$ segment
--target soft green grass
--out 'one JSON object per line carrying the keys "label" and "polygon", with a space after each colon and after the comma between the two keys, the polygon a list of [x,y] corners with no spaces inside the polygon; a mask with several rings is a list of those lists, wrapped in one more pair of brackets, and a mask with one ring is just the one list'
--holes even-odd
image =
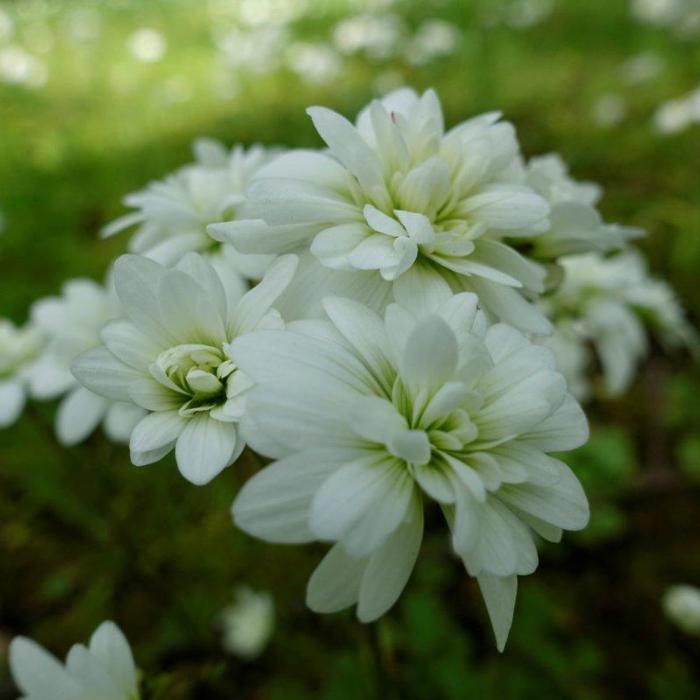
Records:
{"label": "soft green grass", "polygon": [[[476,587],[449,553],[448,541],[435,513],[418,567],[400,604],[375,628],[360,627],[349,615],[317,617],[303,607],[305,581],[324,548],[266,546],[233,529],[228,510],[237,488],[255,465],[238,464],[204,489],[182,481],[170,460],[142,470],[129,465],[125,450],[107,445],[99,434],[84,447],[64,451],[51,439],[52,406],[39,406],[0,438],[0,635],[30,634],[61,654],[109,616],[129,635],[149,683],[147,698],[351,699],[381,693],[388,698],[545,698],[696,697],[699,644],[675,631],[661,614],[660,597],[666,586],[681,581],[700,583],[697,524],[700,503],[699,376],[689,359],[654,356],[627,400],[592,407],[595,439],[573,459],[592,498],[593,520],[587,531],[543,552],[541,570],[522,584],[515,625],[506,655],[496,654]],[[460,0],[394,3],[411,27],[430,15],[450,19],[465,29],[465,43],[459,54],[417,69],[397,60],[378,67],[359,57],[348,59],[342,78],[325,87],[310,87],[286,70],[265,76],[241,76],[239,95],[224,101],[211,88],[215,60],[204,2],[198,0],[101,2],[102,33],[96,42],[75,46],[59,33],[67,14],[87,3],[65,0],[44,20],[58,38],[47,59],[52,77],[41,91],[0,85],[0,204],[7,228],[0,236],[0,313],[21,321],[34,298],[55,292],[67,276],[102,276],[109,261],[123,249],[124,240],[99,241],[96,230],[122,211],[120,197],[188,160],[191,139],[206,133],[230,142],[319,145],[303,108],[318,102],[352,115],[372,96],[375,75],[390,68],[416,88],[437,87],[450,123],[482,110],[499,108],[517,125],[526,154],[560,151],[577,177],[602,182],[606,217],[649,230],[644,246],[655,271],[671,280],[696,320],[700,314],[696,275],[700,265],[700,195],[698,163],[700,126],[674,136],[659,136],[650,125],[657,104],[695,88],[700,74],[700,44],[631,22],[624,0],[561,0],[546,22],[523,32],[504,27],[478,28],[477,18],[489,3]],[[221,652],[216,617],[240,582],[274,592],[279,622],[269,650],[254,664],[239,662]],[[125,49],[126,38],[141,25],[157,28],[167,36],[168,52],[159,64],[138,64]],[[295,35],[312,40],[325,38],[345,3],[309,1],[309,13],[294,25]],[[659,77],[636,87],[624,84],[618,67],[627,57],[651,49],[666,63]],[[595,100],[607,92],[623,95],[629,110],[621,124],[603,129],[590,118]],[[163,82],[179,76],[190,84],[191,99],[178,103],[163,99]],[[0,5],[13,15],[28,3],[7,2]],[[15,697],[5,679],[0,698]]]}

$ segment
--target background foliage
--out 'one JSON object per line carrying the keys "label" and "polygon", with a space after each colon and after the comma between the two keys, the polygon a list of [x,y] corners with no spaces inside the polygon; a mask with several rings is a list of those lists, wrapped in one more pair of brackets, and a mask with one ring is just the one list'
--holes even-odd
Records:
{"label": "background foliage", "polygon": [[[668,584],[700,582],[700,402],[700,374],[690,359],[654,353],[628,398],[590,406],[594,438],[571,459],[591,498],[593,515],[589,529],[543,551],[541,569],[523,583],[507,653],[497,654],[477,589],[450,554],[443,528],[430,522],[419,565],[400,603],[376,626],[362,627],[348,614],[319,618],[303,605],[305,581],[323,549],[262,545],[232,528],[228,509],[237,489],[257,466],[245,459],[205,488],[194,488],[179,476],[170,459],[145,469],[130,466],[126,449],[108,444],[99,432],[80,448],[60,449],[52,435],[53,405],[35,405],[13,429],[0,434],[0,656],[15,633],[31,635],[61,655],[105,618],[116,619],[132,642],[146,681],[146,698],[355,699],[375,696],[406,698],[696,698],[700,681],[700,642],[675,630],[662,614],[660,598]],[[122,238],[98,241],[98,228],[122,212],[121,196],[189,160],[190,141],[199,134],[244,143],[320,145],[303,108],[320,103],[352,116],[372,95],[401,83],[438,89],[450,124],[478,112],[499,108],[517,125],[525,154],[560,151],[577,178],[597,180],[606,188],[602,208],[607,219],[641,227],[650,233],[642,243],[655,272],[671,281],[697,322],[700,307],[697,284],[700,255],[699,126],[666,135],[653,126],[659,104],[697,88],[700,72],[699,35],[637,20],[625,0],[494,1],[442,0],[375,2],[239,0],[20,0],[0,4],[14,28],[0,33],[0,74],[3,48],[20,46],[43,63],[29,83],[0,81],[0,203],[5,229],[0,236],[0,314],[22,321],[32,300],[57,291],[68,276],[102,276],[108,263],[125,246]],[[376,16],[397,17],[409,35],[432,17],[453,23],[461,36],[453,52],[414,66],[409,55],[346,55],[330,74],[313,81],[289,58],[310,42],[332,46],[333,28],[344,17],[363,12],[371,5]],[[277,626],[270,646],[256,662],[241,662],[223,652],[216,620],[239,583],[270,590],[276,598]],[[249,64],[226,57],[221,38],[229,31],[257,32],[288,12],[289,23],[267,66],[255,51]],[[167,41],[157,60],[139,61],[133,50],[133,32],[152,27]],[[657,69],[635,79],[628,60],[652,55]],[[0,672],[0,698],[16,697],[5,669]]]}

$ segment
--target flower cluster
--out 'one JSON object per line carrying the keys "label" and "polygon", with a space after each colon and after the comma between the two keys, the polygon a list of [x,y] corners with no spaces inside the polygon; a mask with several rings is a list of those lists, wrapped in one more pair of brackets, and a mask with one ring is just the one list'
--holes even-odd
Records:
{"label": "flower cluster", "polygon": [[671,349],[683,346],[697,348],[697,334],[685,318],[682,308],[669,285],[651,276],[640,253],[632,248],[608,258],[595,254],[568,257],[559,261],[565,273],[561,285],[541,302],[555,323],[555,332],[544,341],[556,354],[561,368],[578,398],[585,398],[590,392],[588,372],[593,360],[591,348],[595,350],[603,372],[603,383],[608,396],[620,396],[632,382],[637,366],[648,352],[649,340],[645,327],[649,328],[662,344]]}
{"label": "flower cluster", "polygon": [[[362,109],[355,123],[323,106],[307,110],[326,147],[320,150],[226,149],[215,141],[196,142],[195,162],[125,200],[134,210],[106,227],[105,236],[137,225],[128,254],[118,258],[106,287],[82,279],[68,283],[62,297],[36,303],[28,330],[0,325],[0,396],[10,396],[1,416],[6,424],[20,411],[25,391],[42,398],[65,395],[58,413],[58,435],[65,444],[79,442],[104,418],[109,437],[128,439],[134,465],[152,464],[174,450],[179,472],[193,484],[206,484],[239,457],[246,446],[272,461],[241,488],[233,506],[233,520],[244,531],[264,540],[283,543],[326,542],[332,546],[309,580],[306,602],[316,612],[331,612],[356,605],[360,621],[376,620],[398,600],[420,552],[426,509],[441,510],[452,548],[481,589],[500,650],[504,647],[513,617],[518,577],[536,571],[539,539],[558,542],[564,531],[584,528],[589,518],[587,499],[574,472],[555,455],[580,446],[588,437],[587,421],[577,401],[588,390],[589,345],[599,354],[610,394],[626,388],[646,347],[645,322],[671,344],[693,344],[694,336],[668,286],[650,278],[640,254],[629,246],[639,231],[605,222],[597,209],[599,186],[575,181],[558,155],[524,159],[513,126],[491,112],[446,129],[437,94],[400,89]],[[227,646],[256,654],[270,633],[239,611],[230,616]],[[271,620],[270,605],[259,604],[251,618]]]}

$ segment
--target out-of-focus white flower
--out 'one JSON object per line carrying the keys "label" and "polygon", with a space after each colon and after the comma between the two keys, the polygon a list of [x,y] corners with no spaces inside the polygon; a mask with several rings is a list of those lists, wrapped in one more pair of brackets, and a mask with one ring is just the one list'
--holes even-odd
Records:
{"label": "out-of-focus white flower", "polygon": [[381,61],[389,59],[397,53],[406,39],[408,31],[403,19],[399,15],[389,14],[363,14],[341,20],[335,27],[333,33],[333,40],[340,53],[351,54],[362,52],[371,60]]}
{"label": "out-of-focus white flower", "polygon": [[9,663],[13,678],[26,700],[110,700],[139,700],[137,676],[132,653],[128,642],[119,628],[113,623],[108,621],[101,624],[93,634],[87,647],[78,643],[70,649],[64,665],[34,641],[24,637],[17,637],[11,642],[9,650]]}
{"label": "out-of-focus white flower", "polygon": [[305,81],[314,84],[325,84],[337,78],[342,70],[342,61],[338,53],[326,44],[298,42],[290,46],[288,52],[288,60],[290,68]]}
{"label": "out-of-focus white flower", "polygon": [[0,42],[5,41],[12,37],[14,29],[14,23],[7,11],[0,7]]}
{"label": "out-of-focus white flower", "polygon": [[503,649],[512,619],[518,576],[533,573],[539,563],[533,533],[557,542],[563,530],[584,528],[589,514],[586,496],[571,469],[546,453],[572,449],[584,443],[589,435],[586,419],[554,365],[553,354],[502,323],[487,329],[475,295],[434,288],[428,299],[422,294],[405,307],[390,305],[383,320],[368,308],[347,299],[326,298],[323,305],[331,321],[305,321],[281,331],[259,331],[235,340],[231,356],[256,383],[248,398],[248,412],[242,428],[255,451],[278,460],[248,481],[233,504],[234,521],[246,532],[272,542],[300,543],[315,540],[336,542],[309,580],[307,603],[316,612],[333,612],[357,604],[358,618],[366,623],[384,614],[397,600],[414,567],[423,535],[423,498],[439,502],[452,534],[452,544],[470,574],[477,577],[493,624],[499,649]]}
{"label": "out-of-focus white flower", "polygon": [[283,25],[274,24],[254,29],[231,28],[224,31],[216,30],[214,34],[215,43],[221,51],[225,62],[229,68],[247,71],[258,74],[265,74],[270,73],[280,67],[285,49],[289,42],[289,30]]}
{"label": "out-of-focus white flower", "polygon": [[653,121],[656,130],[663,134],[674,134],[685,130],[694,123],[700,123],[700,88],[697,89],[679,98],[670,100],[662,104],[654,114]]}
{"label": "out-of-focus white flower", "polygon": [[667,283],[650,277],[644,259],[636,250],[629,249],[608,259],[595,254],[567,257],[559,260],[565,272],[562,285],[542,302],[556,324],[572,322],[570,328],[580,335],[582,342],[592,343],[601,361],[607,393],[612,396],[620,395],[633,380],[636,368],[649,349],[644,324],[657,334],[661,341],[672,347],[684,345],[693,347],[698,343],[695,332],[684,317],[683,310]]}
{"label": "out-of-focus white flower", "polygon": [[208,234],[206,225],[228,219],[236,219],[245,198],[245,191],[254,174],[280,152],[256,146],[245,149],[239,145],[229,150],[215,139],[201,138],[194,142],[195,163],[184,166],[165,179],[151,183],[145,189],[128,195],[123,202],[135,210],[106,225],[101,234],[107,237],[137,225],[138,229],[129,242],[130,251],[144,255],[166,266],[173,266],[188,252],[206,253],[216,259],[223,259],[244,277],[258,280],[271,260],[269,256],[237,254],[230,246],[223,246]]}
{"label": "out-of-focus white flower", "polygon": [[165,55],[167,48],[167,43],[164,35],[160,32],[151,28],[140,28],[130,35],[127,43],[129,50],[136,59],[145,63],[152,63],[160,61]]}
{"label": "out-of-focus white flower", "polygon": [[6,319],[0,319],[0,428],[8,427],[14,423],[20,415],[25,404],[27,391],[27,383],[24,374],[28,365],[36,359],[43,347],[44,341],[44,335],[40,329],[30,324],[18,329],[12,322]]}
{"label": "out-of-focus white flower", "polygon": [[254,659],[260,655],[271,638],[275,624],[275,607],[272,595],[266,592],[252,590],[248,587],[241,587],[236,590],[234,603],[223,610],[221,617],[223,632],[222,644],[226,651],[247,660]]}
{"label": "out-of-focus white flower", "polygon": [[521,180],[548,201],[551,207],[549,230],[530,239],[523,237],[522,242],[531,247],[531,255],[541,260],[556,260],[559,256],[577,254],[592,251],[606,252],[619,249],[629,240],[640,236],[642,232],[634,228],[605,223],[595,207],[603,192],[596,183],[575,181],[569,174],[565,163],[557,153],[530,159],[520,175]]}
{"label": "out-of-focus white flower", "polygon": [[408,62],[417,65],[421,65],[438,58],[452,54],[458,49],[462,40],[462,34],[458,26],[443,20],[433,19],[426,21],[420,25],[404,52]]}
{"label": "out-of-focus white flower", "polygon": [[128,320],[113,321],[104,327],[101,336],[104,345],[80,356],[73,365],[74,374],[86,388],[111,400],[129,402],[149,412],[131,432],[130,447],[132,463],[139,466],[157,462],[174,448],[179,471],[194,484],[205,484],[237,459],[245,446],[236,426],[245,412],[245,396],[252,383],[230,358],[229,344],[235,338],[260,327],[278,327],[284,325],[281,316],[271,307],[290,281],[296,265],[295,256],[284,256],[275,261],[259,284],[243,296],[239,287],[224,284],[213,267],[201,256],[191,252],[180,260],[176,269],[168,269],[142,256],[126,255],[116,260],[114,277],[115,289]]}
{"label": "out-of-focus white flower", "polygon": [[682,14],[686,5],[686,0],[631,0],[630,5],[631,12],[635,18],[642,22],[661,26],[673,24]]}
{"label": "out-of-focus white flower", "polygon": [[[101,34],[102,22],[99,10],[94,7],[79,7],[69,11],[63,18],[63,22],[65,30],[68,35],[73,41],[83,43],[91,42],[97,40]],[[143,34],[139,40],[134,33],[129,41],[134,42],[142,42],[138,49],[143,50],[143,45],[144,41]],[[136,53],[133,42],[129,44],[133,53]],[[148,60],[143,58],[137,56],[141,60]]]}
{"label": "out-of-focus white flower", "polygon": [[285,24],[294,21],[303,15],[309,4],[308,0],[239,0],[235,5],[237,17],[243,24],[252,27],[262,27],[272,23]]}
{"label": "out-of-focus white flower", "polygon": [[627,104],[625,100],[621,95],[610,93],[601,96],[593,106],[592,115],[596,124],[603,127],[612,127],[622,122],[627,113]]}
{"label": "out-of-focus white flower", "polygon": [[650,51],[646,51],[635,55],[624,61],[620,67],[620,72],[624,80],[630,84],[635,85],[650,81],[659,76],[663,69],[665,63],[663,57],[657,53]]}
{"label": "out-of-focus white flower", "polygon": [[534,26],[540,23],[549,17],[553,10],[555,5],[554,0],[512,0],[507,9],[506,20],[509,25],[517,29],[526,29]]}
{"label": "out-of-focus white flower", "polygon": [[19,46],[10,45],[0,49],[0,82],[37,88],[41,87],[48,81],[48,71],[45,63]]}
{"label": "out-of-focus white flower", "polygon": [[670,587],[665,593],[662,602],[664,610],[669,619],[682,630],[689,634],[700,635],[700,589],[690,585],[681,584]]}
{"label": "out-of-focus white flower", "polygon": [[100,332],[104,325],[121,314],[119,303],[109,281],[105,287],[89,279],[73,279],[64,284],[61,296],[44,298],[34,303],[31,310],[32,321],[43,333],[45,340],[41,355],[24,371],[31,395],[34,399],[47,400],[63,396],[56,415],[56,433],[59,441],[66,445],[74,445],[86,439],[102,421],[107,436],[118,442],[127,442],[134,426],[144,415],[143,411],[125,404],[111,402],[79,385],[71,373],[71,365],[78,355],[101,344]]}
{"label": "out-of-focus white flower", "polygon": [[[330,152],[292,151],[276,159],[257,173],[248,191],[245,219],[208,227],[212,236],[232,243],[241,253],[276,253],[307,250],[321,264],[299,276],[287,294],[287,302],[297,297],[306,300],[313,290],[318,308],[320,284],[329,283],[335,291],[381,309],[393,292],[398,302],[424,287],[475,291],[485,309],[517,327],[536,333],[548,333],[551,325],[525,298],[543,292],[544,268],[521,255],[503,239],[545,232],[548,226],[549,204],[525,184],[512,184],[509,173],[519,153],[513,125],[499,121],[499,114],[484,114],[445,131],[440,103],[433,90],[419,96],[411,90],[402,89],[372,103],[360,113],[356,127],[339,114],[319,106],[307,110]],[[319,311],[303,303],[298,306],[306,317]]]}

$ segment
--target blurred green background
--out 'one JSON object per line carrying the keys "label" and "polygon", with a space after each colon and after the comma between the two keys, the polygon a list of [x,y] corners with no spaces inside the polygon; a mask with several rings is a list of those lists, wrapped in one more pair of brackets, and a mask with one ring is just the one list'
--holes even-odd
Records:
{"label": "blurred green background", "polygon": [[[570,459],[590,495],[593,515],[588,529],[544,550],[539,572],[522,580],[516,618],[505,655],[497,654],[476,585],[451,556],[444,527],[431,520],[419,564],[399,604],[377,626],[361,627],[350,614],[320,617],[304,609],[304,583],[324,548],[263,545],[233,529],[228,510],[237,489],[256,467],[244,459],[205,488],[194,488],[180,477],[170,459],[143,470],[130,466],[126,449],[108,444],[99,432],[81,448],[61,449],[52,436],[53,405],[35,405],[14,428],[0,434],[0,658],[12,636],[26,633],[61,655],[107,617],[118,622],[131,641],[145,680],[145,698],[352,700],[371,697],[444,700],[467,698],[700,698],[700,640],[680,633],[663,615],[660,596],[674,582],[700,584],[700,373],[689,359],[654,352],[626,399],[589,406],[594,438]],[[121,197],[189,160],[191,140],[201,134],[232,142],[319,146],[304,107],[321,103],[353,116],[371,97],[401,84],[438,89],[450,124],[484,110],[500,109],[516,124],[526,155],[560,151],[576,178],[596,180],[606,189],[601,209],[608,220],[643,227],[652,270],[672,282],[696,323],[700,316],[700,103],[686,116],[663,105],[700,87],[700,11],[697,0],[670,2],[611,0],[366,0],[21,0],[0,3],[0,275],[0,314],[22,322],[33,299],[56,292],[68,276],[100,276],[126,243],[123,237],[98,241],[98,228],[122,212]],[[277,627],[267,650],[252,663],[225,654],[216,620],[240,583],[271,591],[277,604]],[[0,698],[17,697],[2,662]]]}

